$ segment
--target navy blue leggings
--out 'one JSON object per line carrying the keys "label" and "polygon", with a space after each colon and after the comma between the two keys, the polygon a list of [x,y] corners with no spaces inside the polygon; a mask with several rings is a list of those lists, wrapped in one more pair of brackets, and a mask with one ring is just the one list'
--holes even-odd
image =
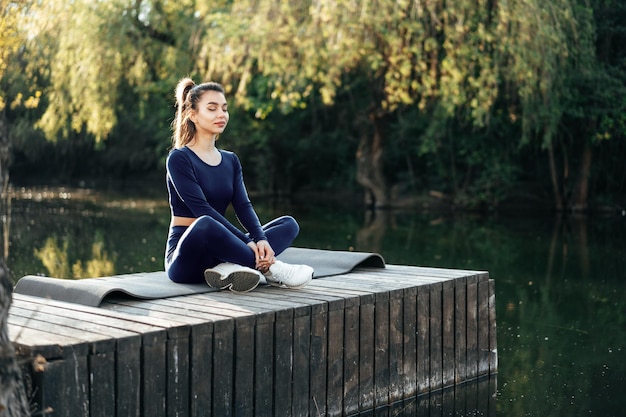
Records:
{"label": "navy blue leggings", "polygon": [[[174,226],[170,228],[167,244],[165,260],[165,270],[172,281],[180,283],[204,283],[204,270],[223,262],[229,262],[255,268],[255,258],[254,253],[250,247],[234,235],[219,222],[208,216],[202,216],[189,226]],[[299,232],[299,226],[294,218],[287,216],[283,216],[272,221],[263,226],[264,233],[276,256],[289,247]]]}

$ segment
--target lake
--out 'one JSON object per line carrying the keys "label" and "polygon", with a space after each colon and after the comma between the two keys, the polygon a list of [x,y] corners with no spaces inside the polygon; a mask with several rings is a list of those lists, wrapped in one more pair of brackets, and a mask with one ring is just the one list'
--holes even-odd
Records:
{"label": "lake", "polygon": [[[428,415],[551,416],[590,416],[605,417],[626,415],[626,399],[623,392],[626,380],[626,214],[622,213],[608,215],[568,216],[535,213],[478,215],[408,211],[366,212],[359,205],[275,202],[259,200],[255,204],[263,222],[284,214],[290,214],[298,219],[302,230],[294,246],[328,249],[378,252],[391,264],[486,270],[496,282],[499,372],[495,381],[480,381],[410,401],[384,412],[390,416]],[[162,270],[164,246],[169,220],[166,195],[148,198],[107,195],[87,190],[19,190],[12,202],[7,263],[15,279],[34,274],[61,277],[82,277]]]}

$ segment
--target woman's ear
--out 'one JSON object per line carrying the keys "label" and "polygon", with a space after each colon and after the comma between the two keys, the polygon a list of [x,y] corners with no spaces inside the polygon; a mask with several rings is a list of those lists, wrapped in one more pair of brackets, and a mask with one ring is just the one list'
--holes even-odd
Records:
{"label": "woman's ear", "polygon": [[189,120],[190,120],[195,124],[197,121],[197,116],[195,111],[191,111],[189,115]]}

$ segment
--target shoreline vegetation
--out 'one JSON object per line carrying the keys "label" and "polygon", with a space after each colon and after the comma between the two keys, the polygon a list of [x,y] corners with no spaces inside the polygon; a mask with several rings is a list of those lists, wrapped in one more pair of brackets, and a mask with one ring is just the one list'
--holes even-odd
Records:
{"label": "shoreline vegetation", "polygon": [[[110,183],[103,187],[92,187],[65,185],[39,185],[9,186],[8,194],[12,200],[18,200],[38,202],[49,200],[69,200],[90,202],[94,204],[104,204],[108,207],[134,208],[167,207],[167,196],[164,187],[160,187],[153,182],[139,182],[132,184],[127,183],[123,186],[114,186]],[[510,197],[496,206],[471,208],[455,206],[452,197],[436,190],[431,190],[413,194],[409,193],[391,198],[389,206],[374,208],[378,210],[401,210],[449,213],[489,213],[512,214],[521,213],[542,215],[549,214],[597,214],[626,216],[626,206],[616,203],[592,205],[584,211],[570,210],[556,211],[547,198],[541,199],[529,192]],[[249,195],[254,200],[265,201],[286,202],[299,206],[319,204],[364,210],[375,209],[364,203],[363,193],[356,189],[319,190],[302,190],[291,194],[262,192],[250,190]]]}

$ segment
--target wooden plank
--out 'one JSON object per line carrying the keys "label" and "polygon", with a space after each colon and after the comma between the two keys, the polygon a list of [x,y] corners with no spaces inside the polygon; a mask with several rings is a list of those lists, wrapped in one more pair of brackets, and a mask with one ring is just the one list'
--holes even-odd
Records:
{"label": "wooden plank", "polygon": [[[241,359],[247,364],[240,366],[239,359],[235,358],[236,371],[233,384],[230,388],[234,390],[234,400],[235,414],[238,415],[249,402],[257,416],[269,416],[273,414],[274,396],[273,386],[275,358],[274,354],[275,338],[274,323],[276,314],[273,309],[291,310],[293,303],[278,302],[270,304],[254,293],[236,294],[229,292],[215,292],[193,296],[193,302],[201,305],[193,307],[208,311],[218,311],[225,315],[234,315],[236,319],[238,333],[242,339],[248,340],[249,347],[240,348],[240,342],[237,338],[236,347]],[[239,396],[244,394],[237,392],[239,382],[243,383],[248,396],[240,407]],[[242,314],[254,320],[254,322],[239,323],[243,318]],[[215,369],[216,376],[221,372]],[[251,370],[250,374],[246,373],[246,369]],[[217,379],[214,384],[221,383]]]}
{"label": "wooden plank", "polygon": [[274,370],[274,321],[270,322],[266,321],[256,324],[255,341],[255,353],[254,368],[255,372],[254,391],[254,403],[255,415],[258,417],[269,417],[273,416],[273,409],[274,399],[273,392]]}
{"label": "wooden plank", "polygon": [[88,361],[89,375],[91,379],[89,382],[89,416],[94,417],[107,417],[114,416],[116,412],[116,394],[115,383],[116,379],[115,356],[115,352],[107,352],[105,353],[96,353],[88,356]]}
{"label": "wooden plank", "polygon": [[403,313],[404,305],[404,301],[403,297],[405,289],[393,290],[389,292],[389,384],[388,388],[389,394],[388,403],[393,403],[399,401],[403,398],[404,380],[404,317]]}
{"label": "wooden plank", "polygon": [[489,344],[490,340],[489,335],[490,330],[489,321],[489,283],[487,279],[479,279],[478,286],[478,375],[481,376],[488,375],[490,363],[490,349]]}
{"label": "wooden plank", "polygon": [[[225,337],[222,327],[229,320],[234,317],[235,323],[236,342],[234,344],[236,350],[234,362],[235,370],[233,384],[230,388],[235,396],[232,403],[235,408],[234,413],[240,415],[245,410],[252,410],[254,401],[254,333],[255,315],[248,309],[237,305],[225,303],[223,296],[221,302],[206,303],[206,297],[200,296],[185,297],[184,302],[176,298],[159,301],[160,308],[171,307],[187,316],[205,320],[210,317],[213,321],[213,325],[217,325],[217,332],[221,337]],[[206,382],[200,382],[200,394],[190,390],[184,379],[170,378],[170,386],[179,386],[179,391],[174,393],[176,397],[168,399],[171,415],[187,415],[187,406],[185,402],[190,396],[194,412],[202,414],[204,408],[195,403],[197,398],[202,398],[206,408],[212,406],[211,394],[208,390]],[[203,344],[208,342],[215,343],[213,336],[203,335],[198,328],[199,324],[194,324],[192,328],[196,330],[196,335],[193,340],[204,340]],[[180,340],[172,352],[178,353],[178,348],[184,348],[184,341]],[[195,346],[191,344],[192,351],[201,352],[202,346]],[[205,375],[192,375],[192,379],[206,379]],[[201,367],[212,369],[212,365],[202,363]],[[202,360],[196,354],[196,361]],[[174,363],[184,363],[185,359]]]}
{"label": "wooden plank", "polygon": [[430,391],[443,388],[443,327],[442,322],[443,318],[442,291],[442,283],[435,283],[429,286],[430,294],[430,307],[429,344],[430,348],[429,352],[430,358]]}
{"label": "wooden plank", "polygon": [[[311,305],[320,304],[318,300],[300,299],[295,301],[288,295],[293,292],[277,289],[276,293],[267,287],[268,291],[260,296],[260,292],[233,296],[238,299],[245,298],[245,307],[282,309],[277,311],[276,323],[271,329],[257,322],[257,331],[264,335],[263,339],[257,339],[256,355],[266,359],[255,361],[255,367],[261,376],[255,384],[256,391],[260,393],[255,400],[255,415],[273,415],[272,405],[278,410],[289,410],[286,415],[292,415],[293,410],[303,409],[308,413],[309,401],[309,349]],[[273,340],[266,335],[270,330],[277,343],[269,344]],[[270,386],[260,386],[259,381],[270,382]],[[272,380],[277,381],[278,387],[274,388],[271,384]],[[299,363],[302,367],[296,368]],[[268,394],[274,392],[274,396]]]}
{"label": "wooden plank", "polygon": [[458,384],[465,381],[467,373],[467,326],[466,322],[467,312],[467,277],[455,279],[454,300],[455,298],[454,312],[455,320],[454,324],[455,340],[454,354],[455,368],[454,382]]}
{"label": "wooden plank", "polygon": [[403,398],[410,398],[417,394],[417,296],[417,287],[412,287],[404,290],[403,299],[403,331],[403,371],[402,388]]}
{"label": "wooden plank", "polygon": [[[104,372],[94,375],[90,373],[91,355],[101,356],[103,369],[114,367],[114,361],[104,361],[105,357],[114,358],[115,340],[101,334],[84,331],[79,332],[74,326],[82,326],[80,322],[72,321],[52,315],[48,318],[40,311],[32,312],[19,307],[11,308],[11,313],[8,318],[9,327],[29,328],[27,335],[33,335],[32,330],[36,330],[40,333],[46,333],[63,337],[67,340],[74,339],[74,343],[71,347],[65,346],[62,350],[64,358],[46,358],[48,362],[43,378],[45,386],[39,398],[41,409],[52,408],[57,416],[89,415],[91,386],[95,392],[107,397],[114,393],[106,390],[112,388],[112,382]],[[64,399],[69,393],[73,401],[68,401]],[[29,354],[36,354],[38,349],[34,350],[30,348]],[[47,354],[48,349],[39,349]],[[95,385],[89,386],[92,378]],[[22,344],[24,339],[20,336]]]}
{"label": "wooden plank", "polygon": [[223,321],[224,326],[221,326],[218,332],[214,326],[213,343],[213,373],[211,383],[213,388],[212,407],[212,415],[228,417],[233,416],[234,398],[233,392],[234,382],[234,363],[235,359],[234,350],[234,320]]}
{"label": "wooden plank", "polygon": [[88,349],[87,342],[76,337],[78,335],[66,336],[58,333],[50,332],[48,327],[41,329],[25,326],[30,326],[31,322],[16,322],[10,314],[8,320],[8,325],[9,337],[13,342],[16,351],[16,355],[21,358],[33,358],[38,354],[40,354],[49,361],[57,359],[62,359],[74,355],[86,356]]}
{"label": "wooden plank", "polygon": [[[148,334],[141,335],[141,338],[126,339],[126,341],[119,341],[116,348],[115,391],[115,407],[116,414],[109,414],[120,416],[139,417],[141,414],[141,382],[142,376],[141,372],[142,352],[142,348],[144,344],[159,344],[159,340],[164,340],[164,332],[159,334],[151,330]],[[150,360],[147,356],[145,360]]]}
{"label": "wooden plank", "polygon": [[275,338],[274,351],[274,414],[287,416],[291,412],[292,406],[292,380],[293,336],[293,320],[294,318],[293,309],[276,311],[276,316],[274,334]]}
{"label": "wooden plank", "polygon": [[375,402],[374,375],[375,361],[375,305],[372,299],[372,302],[361,304],[360,308],[359,329],[360,327],[359,346],[359,407],[361,412],[373,409]]}
{"label": "wooden plank", "polygon": [[416,358],[417,364],[416,368],[417,386],[417,393],[422,394],[427,393],[430,389],[430,361],[429,357],[430,329],[430,290],[429,286],[421,286],[417,288],[417,319]]}
{"label": "wooden plank", "polygon": [[[191,369],[191,377],[196,383],[191,387],[191,391],[180,393],[180,399],[191,397],[191,406],[193,415],[201,415],[206,414],[206,410],[214,407],[222,413],[227,408],[231,414],[235,404],[241,407],[246,407],[248,401],[252,404],[252,396],[243,397],[246,401],[239,402],[233,399],[234,393],[243,392],[251,393],[253,391],[252,380],[253,341],[251,337],[253,333],[254,315],[249,311],[223,302],[217,306],[213,303],[207,303],[203,294],[196,296],[185,297],[183,301],[177,298],[163,300],[159,303],[162,309],[166,306],[176,309],[186,316],[203,321],[212,320],[212,328],[200,329],[200,324],[193,324],[191,348],[192,352]],[[219,374],[224,367],[226,368],[225,378],[231,383],[223,383],[214,379],[207,385],[207,377],[212,370]],[[220,351],[216,360],[213,348],[217,345],[225,349],[236,345],[236,354],[242,359],[238,362],[231,353]],[[232,333],[234,328],[233,317],[237,324],[236,337],[247,340],[251,343],[234,343]],[[250,362],[247,367],[241,365],[246,357],[250,358]],[[240,365],[233,374],[232,368],[233,364]],[[218,396],[221,402],[215,403],[213,396]],[[211,388],[215,388],[218,393],[211,392]],[[185,408],[181,401],[177,406]],[[241,352],[246,349],[250,349],[249,353]],[[219,362],[219,366],[215,368],[215,361]],[[214,356],[211,361],[211,352]],[[178,379],[173,381],[178,384]],[[199,368],[195,370],[197,363]]]}
{"label": "wooden plank", "polygon": [[[293,343],[293,377],[292,393],[293,397],[291,415],[294,416],[309,416],[311,364],[310,349],[311,351],[311,317],[309,313],[308,315],[302,315],[294,316]],[[310,312],[310,307],[306,310]]]}
{"label": "wooden plank", "polygon": [[187,360],[189,349],[189,339],[191,331],[191,324],[201,325],[205,321],[185,314],[186,310],[178,309],[169,305],[162,300],[148,301],[115,300],[103,303],[102,307],[120,313],[142,315],[146,318],[156,319],[159,323],[167,325],[167,338],[165,344],[144,345],[142,351],[143,357],[151,359],[142,361],[142,373],[143,377],[141,394],[142,394],[141,404],[144,416],[166,416],[174,410],[186,410],[189,399],[181,397],[187,392],[184,384],[188,384],[189,378],[187,372],[175,364]]}
{"label": "wooden plank", "polygon": [[344,337],[343,396],[343,415],[349,415],[358,413],[359,409],[359,349],[360,305],[354,306],[346,306],[344,313]]}
{"label": "wooden plank", "polygon": [[[311,333],[309,338],[310,350],[309,354],[310,364],[308,368],[310,374],[308,408],[309,412],[317,414],[321,410],[325,410],[334,405],[333,400],[341,399],[341,392],[343,391],[341,374],[333,379],[335,373],[328,370],[333,364],[329,352],[337,353],[337,347],[343,348],[343,332],[339,332],[339,327],[343,328],[343,308],[348,299],[338,294],[328,294],[322,291],[307,287],[296,291],[286,291],[274,288],[272,293],[277,291],[282,295],[287,294],[290,300],[310,306],[310,310],[306,310],[306,315],[310,315],[311,319],[310,323]],[[299,386],[299,379],[294,375],[293,407],[301,408],[296,396],[298,392],[307,391],[303,386]],[[298,320],[298,316],[304,312],[301,307],[294,310],[294,320]],[[338,389],[327,388],[335,383]],[[324,362],[320,363],[318,359],[324,357]],[[341,403],[336,406],[341,408]],[[331,393],[337,397],[331,397]],[[335,361],[334,365],[339,365]]]}
{"label": "wooden plank", "polygon": [[[386,268],[382,269],[378,268],[364,268],[362,269],[368,272],[378,272],[382,271],[394,273],[402,273],[408,276],[417,277],[443,277],[448,279],[452,279],[474,275],[480,275],[485,273],[485,271],[475,270],[452,269],[432,267],[425,267],[402,265],[386,265]],[[359,272],[362,268],[358,268],[354,270]]]}
{"label": "wooden plank", "polygon": [[243,417],[246,416],[252,417],[254,409],[254,373],[255,365],[254,361],[255,349],[255,320],[254,316],[249,316],[245,317],[241,317],[235,320],[235,363],[234,386],[234,404],[235,406],[234,415]]}
{"label": "wooden plank", "polygon": [[355,282],[347,282],[342,275],[315,280],[307,288],[316,291],[323,291],[323,294],[340,296],[345,297],[344,330],[344,390],[343,405],[344,415],[358,411],[364,412],[374,406],[374,306],[376,294],[375,289],[367,288],[359,281]]}
{"label": "wooden plank", "polygon": [[341,415],[343,408],[343,399],[344,385],[343,381],[344,369],[344,307],[343,303],[337,303],[329,306],[328,319],[328,335],[327,378],[327,413],[330,415]]}
{"label": "wooden plank", "polygon": [[[327,358],[325,407],[330,415],[341,415],[342,410],[359,410],[359,349],[358,340],[360,295],[365,294],[361,291],[349,290],[343,282],[334,282],[332,288],[322,286],[321,288],[311,285],[294,293],[293,298],[306,297],[316,301],[328,303],[328,344],[326,352]],[[316,396],[310,395],[313,399],[310,409],[312,413],[315,407],[315,414],[321,405]],[[373,299],[372,293],[366,293],[365,293]],[[313,381],[312,384],[321,385]]]}
{"label": "wooden plank", "polygon": [[140,394],[141,392],[141,407],[143,416],[165,416],[167,395],[166,391],[167,369],[166,359],[167,345],[167,339],[164,343],[154,341],[158,343],[145,343],[142,347],[142,355],[141,370],[142,380]]}
{"label": "wooden plank", "polygon": [[45,309],[46,311],[51,307],[57,307],[65,311],[69,314],[75,314],[74,312],[91,314],[90,319],[97,323],[111,325],[109,326],[144,334],[151,332],[161,332],[170,325],[170,321],[161,321],[152,317],[146,318],[142,315],[125,314],[106,309],[107,303],[105,302],[101,308],[96,308],[65,302],[18,294],[13,293],[13,304],[16,305],[23,303],[33,309]]}
{"label": "wooden plank", "polygon": [[189,343],[190,339],[189,334],[184,337],[168,338],[167,343],[167,355],[166,359],[167,369],[167,376],[166,387],[167,397],[166,401],[167,409],[167,416],[185,415],[189,415],[189,372],[190,366],[188,353],[190,349]]}
{"label": "wooden plank", "polygon": [[[86,322],[134,332],[141,335],[141,340],[132,339],[127,337],[117,341],[116,349],[117,353],[116,366],[117,381],[116,386],[116,405],[117,415],[134,416],[139,415],[141,407],[140,403],[141,357],[142,343],[149,347],[159,343],[165,343],[166,332],[161,328],[143,323],[141,318],[115,313],[105,310],[68,303],[17,294],[14,294],[13,304],[34,311],[44,311],[46,315],[55,314],[80,319]],[[155,363],[155,358],[148,354],[143,354],[145,360],[153,364]],[[39,335],[36,339],[45,343],[46,339]],[[92,392],[92,397],[101,395]],[[57,335],[56,342],[60,342]],[[99,369],[98,374],[103,373]]]}
{"label": "wooden plank", "polygon": [[313,310],[311,320],[310,373],[310,393],[309,414],[312,416],[322,415],[323,416],[327,414],[326,402],[327,398],[327,369],[326,364],[328,360],[328,323],[329,317],[328,308],[328,304],[321,304],[319,310]]}
{"label": "wooden plank", "polygon": [[474,275],[467,277],[467,306],[466,323],[467,327],[466,332],[467,335],[466,340],[467,360],[466,377],[468,380],[478,377],[478,305],[477,301],[478,293],[478,277]]}
{"label": "wooden plank", "polygon": [[272,308],[276,309],[275,318],[271,332],[275,341],[266,336],[270,329],[266,324],[257,323],[264,337],[255,339],[256,345],[256,356],[264,359],[255,361],[251,369],[256,369],[263,378],[257,378],[254,383],[256,395],[254,400],[257,415],[269,415],[273,414],[272,407],[276,409],[276,413],[289,415],[292,407],[292,384],[294,312],[298,313],[298,317],[308,317],[309,306],[304,303],[295,303],[285,297],[277,297],[269,304],[266,296],[262,297],[257,293],[249,293],[245,294],[229,294],[226,298],[234,297],[242,301],[238,304],[251,308],[268,311]]}
{"label": "wooden plank", "polygon": [[[108,336],[99,333],[78,329],[72,325],[72,321],[60,319],[52,315],[48,319],[42,314],[38,314],[33,316],[25,315],[27,316],[20,315],[21,311],[19,308],[14,308],[8,318],[8,323],[13,326],[33,329],[41,331],[77,339],[85,342],[77,345],[73,353],[85,357],[90,352],[110,352],[114,350],[115,344],[115,340]],[[80,328],[81,322],[76,322]]]}
{"label": "wooden plank", "polygon": [[[291,415],[307,415],[311,413],[317,414],[319,409],[327,409],[327,377],[328,373],[326,368],[328,360],[328,311],[337,311],[345,304],[351,304],[358,305],[358,298],[352,294],[340,294],[341,290],[329,293],[323,290],[308,286],[297,291],[287,291],[273,287],[264,287],[265,292],[260,296],[266,304],[269,298],[273,306],[277,302],[294,306],[293,329],[293,345],[292,405]],[[321,357],[325,358],[323,364],[318,364]],[[320,338],[324,341],[324,346],[320,342]],[[337,313],[332,313],[334,318]]]}
{"label": "wooden plank", "polygon": [[354,285],[346,286],[345,281],[339,276],[334,276],[332,277],[327,277],[323,279],[317,279],[311,282],[313,283],[308,288],[317,292],[321,292],[322,294],[340,296],[347,298],[351,297],[358,297],[358,304],[373,304],[375,301],[375,292],[366,288],[356,287]]}
{"label": "wooden plank", "polygon": [[441,279],[435,279],[408,277],[406,275],[397,273],[393,274],[379,272],[366,274],[355,272],[343,277],[344,285],[354,288],[358,288],[371,290],[375,293],[393,290],[403,289],[418,285],[427,284],[434,282],[438,282],[446,280],[445,278]]}
{"label": "wooden plank", "polygon": [[490,328],[489,333],[489,349],[490,353],[489,368],[490,375],[497,373],[498,365],[497,338],[496,310],[495,289],[495,280],[491,279],[489,281],[489,324]]}
{"label": "wooden plank", "polygon": [[451,280],[442,282],[442,387],[454,386],[456,364],[455,359],[455,293],[454,289],[456,281]]}
{"label": "wooden plank", "polygon": [[[168,336],[166,344],[165,368],[165,377],[163,382],[150,389],[143,389],[146,396],[145,400],[165,407],[164,415],[190,415],[190,358],[189,354],[190,348],[191,330],[189,326],[177,326],[168,330]],[[198,312],[193,311],[188,304],[175,299],[165,299],[163,300],[139,301],[117,301],[109,303],[116,305],[118,309],[127,308],[125,309],[137,308],[159,313],[164,316],[169,315],[177,320],[203,326],[208,317],[213,317],[219,320],[223,316],[210,316],[203,314],[198,317]],[[163,394],[165,398],[165,403],[161,399]]]}
{"label": "wooden plank", "polygon": [[42,408],[50,408],[54,411],[54,416],[65,417],[72,417],[89,415],[88,373],[87,358],[84,356],[77,356],[48,362],[46,371],[44,373],[44,381],[45,387],[42,393]]}
{"label": "wooden plank", "polygon": [[[46,323],[58,326],[65,326],[72,335],[78,330],[82,335],[97,333],[107,338],[106,343],[99,342],[90,344],[91,353],[88,358],[90,405],[91,415],[113,415],[116,411],[116,399],[118,399],[127,415],[133,415],[127,405],[128,397],[139,390],[117,390],[115,381],[117,372],[123,373],[129,368],[125,368],[124,356],[128,351],[127,346],[132,346],[136,354],[133,359],[137,361],[141,342],[140,335],[120,328],[124,326],[118,322],[114,327],[114,320],[102,321],[97,314],[82,312],[69,311],[56,306],[47,306],[43,317]],[[12,312],[14,317],[25,317],[31,320],[40,318],[41,306],[18,301]],[[127,376],[133,380],[138,380],[139,368],[135,366],[137,374]],[[138,403],[131,407],[138,411]],[[116,356],[120,358],[116,362]],[[58,331],[62,331],[55,327]]]}
{"label": "wooden plank", "polygon": [[375,314],[374,321],[375,325],[374,334],[374,391],[375,395],[374,402],[375,407],[383,406],[389,403],[389,389],[390,381],[389,358],[389,330],[390,326],[389,319],[390,315],[389,310],[389,292],[381,292],[376,294]]}

